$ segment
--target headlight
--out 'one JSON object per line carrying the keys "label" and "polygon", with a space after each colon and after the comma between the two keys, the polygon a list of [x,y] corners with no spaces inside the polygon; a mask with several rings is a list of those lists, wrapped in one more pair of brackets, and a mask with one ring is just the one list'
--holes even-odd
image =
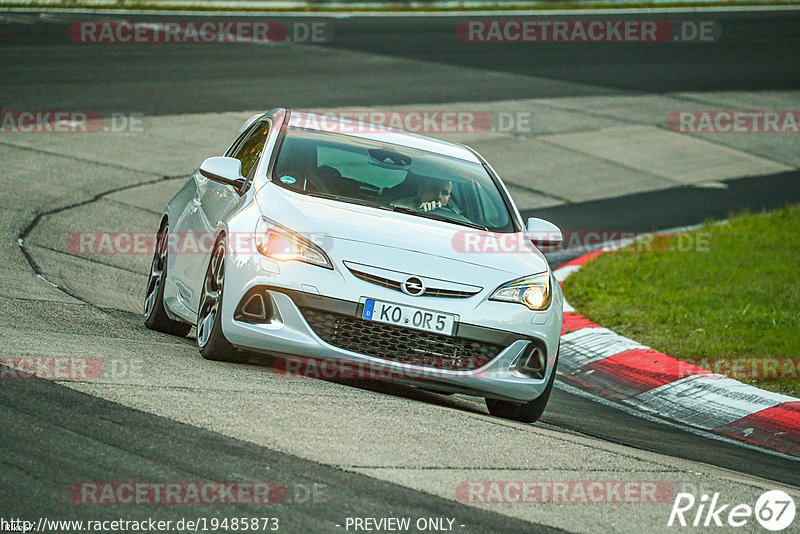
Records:
{"label": "headlight", "polygon": [[548,308],[552,300],[552,294],[550,276],[549,272],[545,272],[512,281],[498,288],[492,295],[489,300],[512,302],[523,304],[532,310],[540,311]]}
{"label": "headlight", "polygon": [[281,261],[300,261],[327,268],[333,269],[331,261],[322,249],[312,242],[298,234],[262,216],[259,220],[256,229],[256,246],[260,253],[274,260]]}

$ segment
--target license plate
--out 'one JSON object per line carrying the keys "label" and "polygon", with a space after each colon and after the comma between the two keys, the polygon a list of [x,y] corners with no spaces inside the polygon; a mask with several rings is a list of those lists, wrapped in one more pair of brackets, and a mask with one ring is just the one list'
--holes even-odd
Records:
{"label": "license plate", "polygon": [[362,315],[362,319],[383,323],[396,325],[439,334],[452,335],[456,321],[456,315],[403,305],[380,301],[373,299],[366,299]]}

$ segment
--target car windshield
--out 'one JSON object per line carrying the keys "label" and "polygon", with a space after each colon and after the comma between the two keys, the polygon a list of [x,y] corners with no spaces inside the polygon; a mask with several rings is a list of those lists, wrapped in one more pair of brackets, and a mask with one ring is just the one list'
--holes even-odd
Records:
{"label": "car windshield", "polygon": [[500,232],[514,232],[514,226],[507,206],[495,183],[481,164],[416,149],[334,133],[289,126],[279,151],[272,175],[273,182],[280,186],[300,193],[413,214],[418,216],[445,220],[458,224]]}

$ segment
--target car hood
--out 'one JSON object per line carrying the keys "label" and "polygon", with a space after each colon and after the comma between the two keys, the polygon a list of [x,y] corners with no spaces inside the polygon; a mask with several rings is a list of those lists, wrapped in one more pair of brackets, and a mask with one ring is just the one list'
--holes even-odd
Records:
{"label": "car hood", "polygon": [[463,226],[402,213],[295,193],[268,183],[257,194],[256,198],[263,214],[270,219],[302,235],[321,246],[334,260],[350,260],[403,268],[415,268],[425,255],[424,263],[429,269],[468,274],[468,271],[483,270],[499,271],[513,276],[523,276],[548,270],[547,261],[538,249],[525,240],[524,233],[503,234],[487,232]]}

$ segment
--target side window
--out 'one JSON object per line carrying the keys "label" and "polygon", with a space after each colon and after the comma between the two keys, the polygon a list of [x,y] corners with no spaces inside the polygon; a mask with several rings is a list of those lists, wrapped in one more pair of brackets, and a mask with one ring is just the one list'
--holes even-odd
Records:
{"label": "side window", "polygon": [[239,147],[244,139],[248,137],[256,128],[258,125],[258,121],[256,121],[243,131],[237,138],[230,146],[223,156],[228,157],[233,157]]}
{"label": "side window", "polygon": [[484,216],[484,222],[493,225],[499,224],[501,218],[497,207],[490,196],[482,187],[478,187],[478,197]]}
{"label": "side window", "polygon": [[257,124],[248,134],[248,136],[235,150],[231,156],[239,160],[242,165],[242,175],[249,179],[251,171],[254,169],[262,153],[270,128],[270,122],[262,121]]}

